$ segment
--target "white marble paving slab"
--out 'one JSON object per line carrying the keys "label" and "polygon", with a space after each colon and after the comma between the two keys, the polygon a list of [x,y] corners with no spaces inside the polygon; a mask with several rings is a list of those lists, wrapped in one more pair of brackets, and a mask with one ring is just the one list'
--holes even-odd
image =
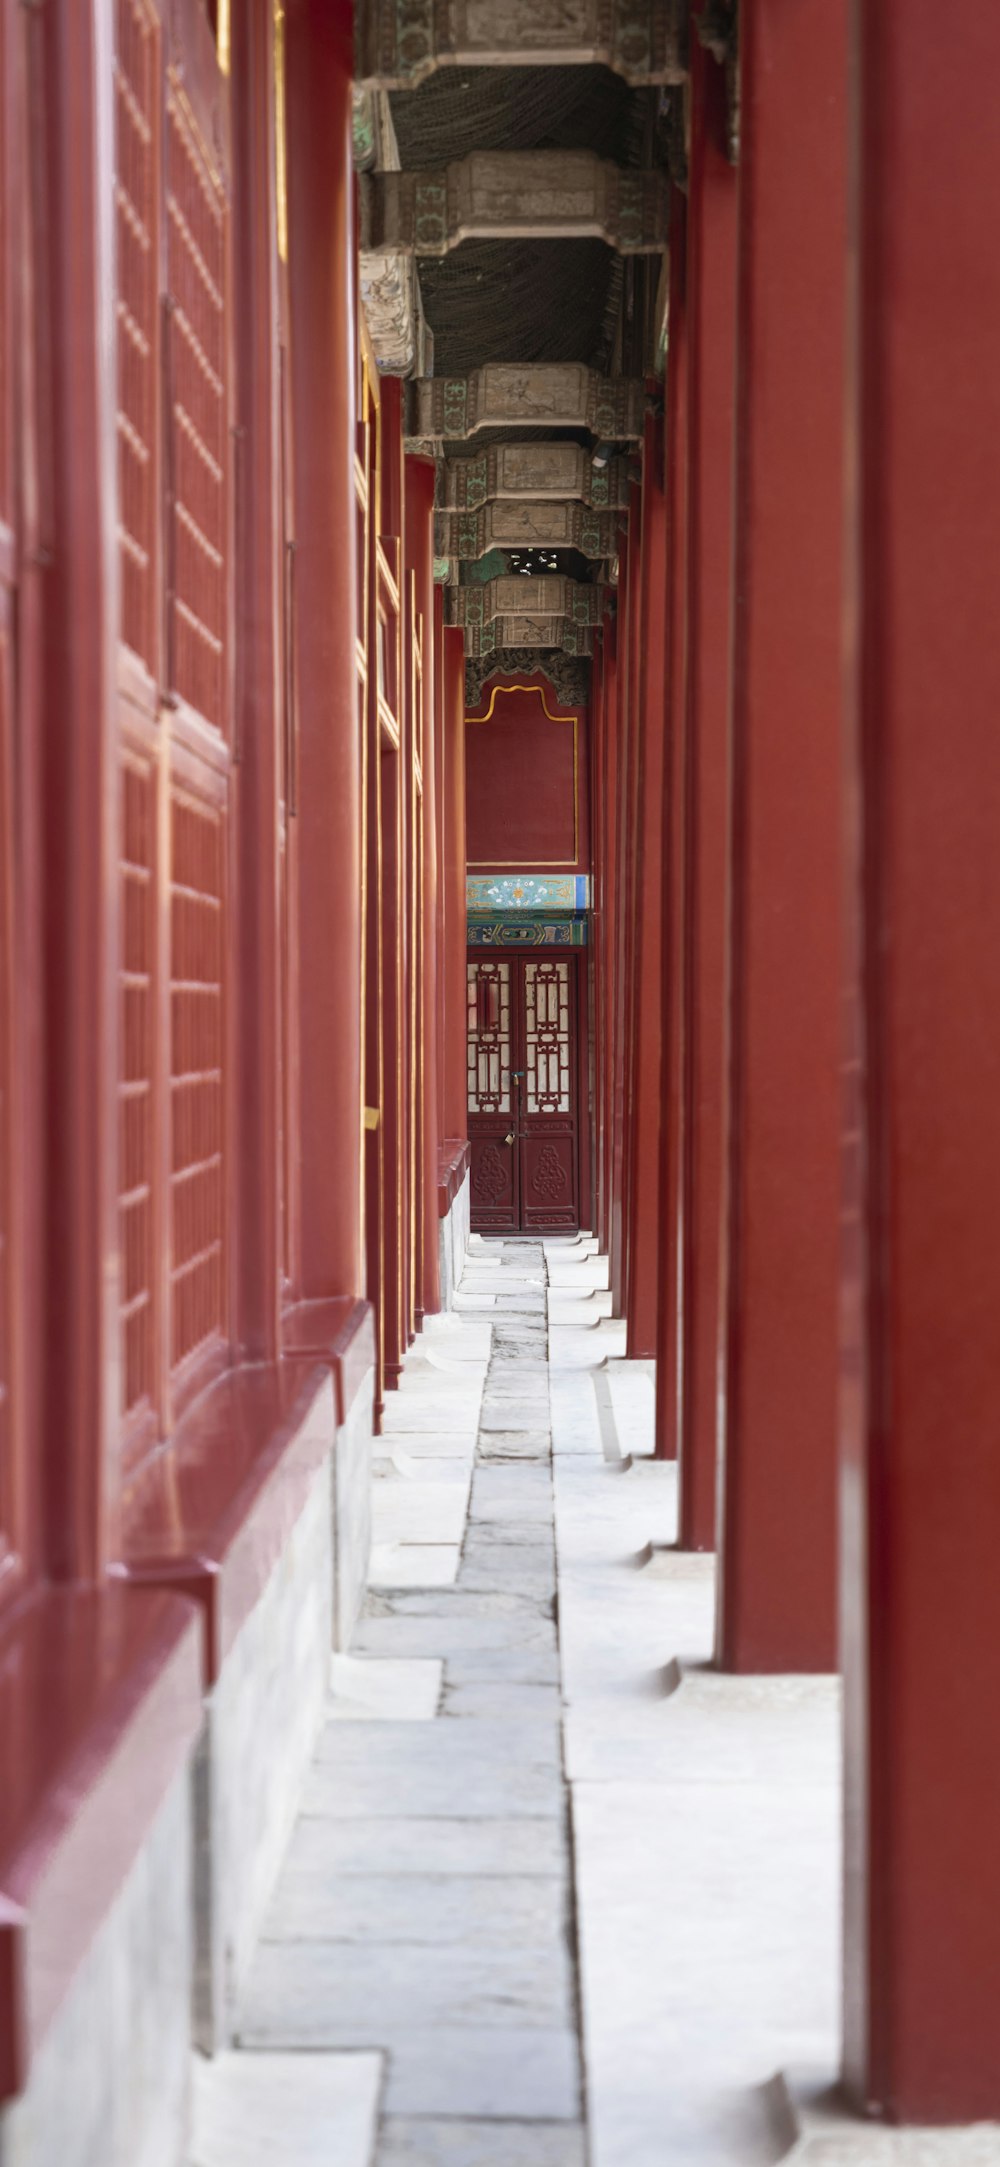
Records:
{"label": "white marble paving slab", "polygon": [[594,1391],[594,1380],[590,1373],[572,1369],[561,1370],[552,1367],[549,1387],[552,1445],[554,1455],[577,1454],[603,1459],[603,1450]]}
{"label": "white marble paving slab", "polygon": [[382,1419],[383,1435],[404,1437],[412,1433],[435,1434],[461,1439],[465,1450],[473,1453],[478,1427],[479,1406],[470,1412],[453,1406],[429,1403],[408,1396],[387,1399]]}
{"label": "white marble paving slab", "polygon": [[836,1787],[779,1781],[755,1785],[576,1783],[573,1795],[592,2167],[742,2167],[768,2157],[769,2122],[763,2090],[784,2058],[799,2059],[805,2047],[834,2050],[838,2011],[839,1801]]}
{"label": "white marble paving slab", "polygon": [[464,1464],[455,1457],[442,1456],[440,1466],[435,1466],[431,1455],[412,1453],[405,1439],[388,1440],[389,1451],[381,1457],[388,1459],[391,1465],[378,1468],[377,1479],[383,1481],[398,1476],[418,1486],[430,1484],[468,1491],[473,1461],[471,1456]]}
{"label": "white marble paving slab", "polygon": [[608,1289],[610,1282],[610,1265],[607,1257],[595,1252],[585,1252],[569,1258],[553,1253],[547,1257],[548,1282],[551,1289]]}
{"label": "white marble paving slab", "polygon": [[623,1357],[625,1353],[627,1329],[624,1320],[600,1319],[596,1325],[583,1329],[567,1325],[552,1325],[549,1336],[550,1352],[553,1367],[591,1367],[608,1359]]}
{"label": "white marble paving slab", "polygon": [[315,2054],[255,2053],[244,2051],[223,2054],[210,2061],[194,2057],[194,2124],[189,2167],[282,2167],[369,2167],[373,2159],[383,2058],[377,2051]]}
{"label": "white marble paving slab", "polygon": [[471,1429],[450,1431],[431,1424],[426,1430],[402,1428],[390,1431],[372,1440],[373,1460],[391,1459],[397,1450],[403,1450],[408,1457],[443,1461],[452,1460],[471,1466],[475,1452],[475,1434]]}
{"label": "white marble paving slab", "polygon": [[464,1533],[469,1491],[469,1478],[461,1475],[457,1481],[439,1480],[433,1468],[425,1464],[423,1475],[387,1475],[373,1482],[372,1497],[373,1542],[376,1550],[387,1544],[459,1545]]}
{"label": "white marble paving slab", "polygon": [[369,1585],[374,1588],[427,1588],[452,1586],[457,1578],[460,1555],[459,1544],[408,1543],[396,1541],[373,1543],[369,1573]]}
{"label": "white marble paving slab", "polygon": [[444,1665],[440,1658],[422,1657],[405,1659],[361,1654],[334,1654],[331,1665],[331,1701],[327,1712],[330,1720],[431,1720],[436,1716],[441,1699]]}
{"label": "white marble paving slab", "polygon": [[646,1455],[653,1453],[655,1443],[655,1365],[644,1361],[628,1360],[608,1360],[605,1373],[607,1386],[611,1401],[621,1454]]}
{"label": "white marble paving slab", "polygon": [[584,1326],[612,1317],[612,1296],[610,1290],[595,1289],[585,1292],[567,1288],[560,1289],[552,1288],[549,1293],[547,1309],[550,1324],[577,1324]]}

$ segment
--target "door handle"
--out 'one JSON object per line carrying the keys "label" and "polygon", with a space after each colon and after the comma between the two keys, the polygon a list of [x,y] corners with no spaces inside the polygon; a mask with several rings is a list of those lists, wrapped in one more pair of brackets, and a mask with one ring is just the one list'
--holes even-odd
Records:
{"label": "door handle", "polygon": [[515,1132],[512,1131],[507,1133],[504,1140],[507,1145],[510,1146],[515,1142]]}

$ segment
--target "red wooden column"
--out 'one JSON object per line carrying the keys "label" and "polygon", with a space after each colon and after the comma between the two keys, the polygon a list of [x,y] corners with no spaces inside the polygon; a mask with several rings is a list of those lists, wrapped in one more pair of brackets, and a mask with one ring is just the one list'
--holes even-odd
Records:
{"label": "red wooden column", "polygon": [[593,1230],[600,1236],[604,1219],[603,1143],[605,1120],[605,970],[603,948],[605,913],[604,882],[605,837],[605,637],[603,628],[595,637],[591,681],[590,726],[590,794],[592,829],[592,860],[589,970],[590,974],[593,1057],[593,1118],[591,1128]]}
{"label": "red wooden column", "polygon": [[[108,0],[56,0],[40,14],[24,17],[31,110],[43,117],[35,139],[31,198],[38,309],[47,334],[30,397],[37,399],[38,467],[26,514],[22,632],[40,635],[40,652],[24,658],[29,675],[22,757],[39,765],[42,818],[42,1129],[45,1191],[33,1208],[43,1219],[40,1372],[46,1566],[53,1580],[96,1580],[117,1548],[119,1402],[117,1144],[120,799],[114,686],[117,622],[115,505],[117,500],[114,388],[112,13]],[[41,728],[34,742],[28,725],[38,691]]]}
{"label": "red wooden column", "polygon": [[641,481],[632,492],[627,677],[621,898],[623,918],[623,991],[622,1012],[623,1056],[620,1070],[622,1137],[621,1178],[621,1261],[618,1279],[612,1278],[616,1314],[628,1317],[632,1273],[634,1176],[636,1126],[639,927],[638,923],[641,840],[640,822],[645,626],[643,619],[643,489]]}
{"label": "red wooden column", "polygon": [[412,493],[414,562],[417,575],[417,595],[423,621],[423,740],[421,748],[422,811],[421,913],[414,935],[420,948],[421,1048],[422,1087],[418,1174],[421,1197],[422,1306],[425,1313],[440,1310],[438,1183],[439,1124],[438,1119],[438,879],[436,780],[438,727],[435,628],[436,611],[433,572],[433,535],[435,468],[432,460],[415,459],[406,463]]}
{"label": "red wooden column", "polygon": [[728,1278],[724,1327],[728,1386],[724,1425],[718,1660],[744,1672],[830,1670],[835,1664],[835,1474],[839,1175],[837,1157],[840,934],[841,607],[846,144],[847,0],[819,0],[807,12],[760,0],[741,22],[741,142],[737,314],[738,353],[732,719],[733,723]]}
{"label": "red wooden column", "polygon": [[687,423],[688,381],[685,205],[680,190],[673,189],[671,207],[665,449],[667,597],[667,711],[663,774],[662,825],[662,1055],[659,1187],[659,1262],[655,1449],[658,1457],[676,1457],[682,1384],[682,1343],[680,1249],[683,1204],[682,989],[685,968],[684,875],[685,736],[684,713],[687,581]]}
{"label": "red wooden column", "polygon": [[465,638],[460,628],[445,628],[443,635],[443,712],[445,793],[444,816],[445,951],[445,1040],[444,1085],[445,1135],[450,1142],[466,1138],[468,1129],[466,957]]}
{"label": "red wooden column", "polygon": [[685,870],[686,962],[683,991],[685,1190],[682,1265],[685,1391],[680,1416],[679,1542],[683,1548],[712,1549],[715,1541],[718,1365],[723,1259],[721,1240],[724,1155],[726,912],[728,836],[729,633],[731,610],[734,356],[737,180],[726,154],[726,98],[723,72],[693,37],[690,58],[690,131],[687,248],[687,317],[689,352],[687,545]]}
{"label": "red wooden column", "polygon": [[611,989],[612,1019],[610,1221],[610,1279],[615,1315],[624,1313],[629,1201],[627,1190],[630,1058],[632,927],[628,905],[634,889],[632,870],[635,837],[633,764],[635,755],[636,724],[634,691],[637,648],[636,630],[641,496],[638,484],[632,488],[628,537],[623,552],[623,580],[619,587],[618,666],[616,676],[616,720],[613,755],[616,767],[614,814],[617,826],[614,872],[611,891],[614,914],[614,937]]}
{"label": "red wooden column", "polygon": [[1000,1761],[996,1717],[1000,1664],[1000,1451],[1000,1121],[1000,853],[997,848],[1000,757],[1000,259],[983,237],[983,211],[1000,193],[995,97],[1000,63],[1000,15],[972,0],[956,0],[941,43],[931,10],[906,4],[858,11],[852,256],[858,271],[847,406],[852,457],[847,764],[850,896],[855,939],[848,998],[854,1066],[845,1119],[846,1200],[842,1426],[844,1441],[842,1578],[847,1727],[846,2071],[859,2103],[891,2119],[936,2122],[1000,2120],[1000,1845]]}
{"label": "red wooden column", "polygon": [[273,1359],[279,1344],[280,1230],[280,975],[281,911],[278,833],[279,763],[279,634],[275,599],[282,592],[278,380],[274,332],[277,307],[276,214],[274,183],[273,11],[269,0],[253,0],[235,11],[232,27],[232,99],[234,158],[234,286],[237,310],[236,371],[238,528],[235,533],[237,682],[235,735],[240,749],[240,785],[237,799],[240,906],[237,916],[240,1087],[238,1098],[239,1215],[242,1234],[236,1246],[237,1343],[256,1359]]}
{"label": "red wooden column", "polygon": [[[614,1187],[614,1073],[617,1048],[615,1030],[615,978],[617,958],[616,942],[620,902],[618,890],[618,743],[620,724],[619,626],[617,617],[605,619],[603,680],[605,709],[606,844],[604,886],[605,904],[603,939],[605,1002],[604,1033],[605,1084],[604,1183],[604,1225],[602,1229],[602,1247],[610,1253],[615,1208]],[[623,601],[619,592],[619,609]]]}
{"label": "red wooden column", "polygon": [[663,422],[650,415],[645,425],[639,581],[639,619],[642,635],[637,686],[638,734],[636,767],[635,970],[633,1081],[631,1100],[630,1224],[627,1315],[629,1356],[648,1357],[656,1353],[660,1238],[658,1176],[660,1147],[663,968],[661,930],[664,746],[667,693],[666,593],[667,589],[666,532],[667,511],[663,463]]}
{"label": "red wooden column", "polygon": [[298,922],[300,989],[300,1145],[301,1295],[363,1294],[362,1217],[363,1130],[361,1019],[361,754],[355,657],[357,580],[354,457],[356,418],[356,335],[353,276],[355,236],[351,125],[353,10],[349,0],[286,0],[286,74],[288,113],[289,281],[292,391],[295,437],[295,642],[299,714],[298,785]]}

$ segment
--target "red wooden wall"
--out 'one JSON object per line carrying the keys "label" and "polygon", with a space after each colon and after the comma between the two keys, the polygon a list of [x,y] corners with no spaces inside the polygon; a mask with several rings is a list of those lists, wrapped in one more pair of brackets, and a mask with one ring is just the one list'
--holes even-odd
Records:
{"label": "red wooden wall", "polygon": [[501,674],[490,680],[479,708],[467,711],[466,753],[467,851],[470,871],[586,872],[591,865],[588,721],[587,710],[562,706],[549,679],[539,670],[524,680]]}

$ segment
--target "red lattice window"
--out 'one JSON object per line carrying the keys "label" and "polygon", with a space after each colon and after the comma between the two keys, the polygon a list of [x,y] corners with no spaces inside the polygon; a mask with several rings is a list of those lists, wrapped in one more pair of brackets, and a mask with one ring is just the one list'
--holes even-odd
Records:
{"label": "red lattice window", "polygon": [[175,791],[171,801],[171,1228],[172,1360],[175,1367],[225,1333],[224,1031],[223,994],[224,920],[223,817],[218,811]]}
{"label": "red lattice window", "polygon": [[506,960],[490,960],[467,965],[468,1009],[468,1105],[470,1113],[508,1113],[511,1108],[510,1079],[511,1050],[510,965]]}
{"label": "red lattice window", "polygon": [[155,770],[145,760],[127,758],[123,765],[121,855],[123,935],[122,1006],[122,1065],[119,1091],[120,1213],[122,1264],[123,1410],[127,1418],[154,1415],[156,1398],[154,1293],[155,1245],[154,1218],[155,1131],[154,1125],[156,1040],[155,1017],[155,951],[156,929],[155,862],[156,810]]}
{"label": "red lattice window", "polygon": [[569,1113],[571,1101],[571,1066],[569,965],[566,961],[528,962],[525,966],[524,994],[526,1103],[527,1113]]}
{"label": "red lattice window", "polygon": [[157,510],[156,495],[158,255],[158,159],[160,64],[157,21],[146,0],[118,0],[115,68],[118,388],[117,397],[122,633],[123,640],[155,671],[157,598],[155,550]]}
{"label": "red lattice window", "polygon": [[170,679],[172,690],[217,729],[225,729],[227,567],[226,206],[224,191],[180,89],[172,85],[167,98],[167,281],[169,301],[167,367],[168,393],[167,451],[170,499],[170,555],[168,609]]}

